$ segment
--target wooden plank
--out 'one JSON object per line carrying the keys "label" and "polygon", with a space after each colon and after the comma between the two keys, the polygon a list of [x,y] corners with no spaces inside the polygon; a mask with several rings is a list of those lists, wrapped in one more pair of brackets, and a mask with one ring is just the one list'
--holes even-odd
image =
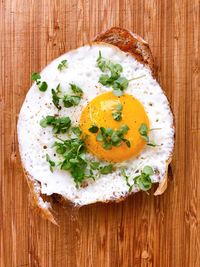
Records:
{"label": "wooden plank", "polygon": [[[1,34],[0,51],[0,100],[1,116],[0,122],[1,172],[0,183],[1,187],[0,200],[0,266],[5,267],[11,266],[16,267],[28,266],[35,267],[96,266],[100,267],[115,266],[125,267],[140,266],[170,267],[175,266],[200,267],[200,258],[199,254],[200,246],[200,175],[200,113],[199,105],[200,97],[200,36],[199,32],[200,24],[200,5],[199,0],[188,1],[184,0],[137,0],[133,1],[127,0],[60,0],[56,1],[50,0],[30,1],[20,0],[0,0],[0,30]],[[58,208],[57,214],[61,225],[57,227],[39,218],[30,207],[28,199],[28,188],[23,176],[18,151],[16,132],[17,115],[31,82],[29,78],[32,70],[40,71],[48,62],[66,51],[88,42],[99,32],[112,26],[119,26],[130,29],[144,37],[149,43],[158,67],[158,79],[165,90],[171,102],[175,117],[176,125],[176,142],[175,153],[172,166],[174,179],[169,182],[169,187],[166,193],[159,197],[155,197],[140,193],[119,204],[97,204],[82,208],[77,213],[69,208],[65,210]]]}

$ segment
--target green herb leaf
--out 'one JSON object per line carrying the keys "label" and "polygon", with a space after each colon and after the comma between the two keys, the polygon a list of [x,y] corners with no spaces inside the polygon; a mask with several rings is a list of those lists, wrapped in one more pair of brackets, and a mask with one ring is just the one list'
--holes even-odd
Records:
{"label": "green herb leaf", "polygon": [[124,90],[128,88],[129,82],[125,77],[119,77],[118,79],[114,81],[113,86],[114,93],[115,92],[121,91],[123,93]]}
{"label": "green herb leaf", "polygon": [[116,110],[117,112],[121,112],[123,109],[123,105],[120,103],[119,102],[116,106]]}
{"label": "green herb leaf", "polygon": [[103,142],[104,138],[102,134],[103,133],[98,133],[98,134],[96,138],[97,141],[102,142]]}
{"label": "green herb leaf", "polygon": [[109,69],[109,65],[108,61],[104,58],[102,56],[101,51],[99,51],[99,57],[97,59],[97,66],[102,70],[100,71],[104,72]]}
{"label": "green herb leaf", "polygon": [[60,111],[61,107],[59,103],[61,97],[58,96],[58,95],[61,91],[61,87],[59,83],[56,89],[56,91],[53,89],[51,90],[52,94],[52,100],[53,104],[58,108],[56,109],[59,109]]}
{"label": "green herb leaf", "polygon": [[74,84],[70,84],[71,88],[71,89],[77,96],[82,97],[83,95],[83,90],[81,88]]}
{"label": "green herb leaf", "polygon": [[59,71],[62,71],[67,68],[67,60],[62,60],[59,64],[57,68],[58,68]]}
{"label": "green herb leaf", "polygon": [[108,165],[100,167],[100,173],[104,175],[111,173],[112,173],[113,169],[113,165],[111,164]]}
{"label": "green herb leaf", "polygon": [[123,134],[127,134],[129,129],[128,125],[124,124],[125,125],[121,125],[120,130]]}
{"label": "green herb leaf", "polygon": [[144,123],[142,123],[139,129],[139,132],[142,138],[146,141],[148,146],[154,147],[158,146],[156,144],[152,143],[149,142],[149,138],[148,134],[149,130],[146,124]]}
{"label": "green herb leaf", "polygon": [[42,83],[41,81],[38,85],[39,90],[43,92],[45,92],[47,90],[48,86],[46,82],[44,80]]}
{"label": "green herb leaf", "polygon": [[105,75],[101,75],[99,79],[99,82],[103,85],[109,87],[112,85],[112,81],[108,75],[106,73]]}
{"label": "green herb leaf", "polygon": [[116,106],[116,111],[114,112],[112,112],[112,116],[114,120],[119,121],[123,120],[122,119],[122,111],[123,107],[121,103],[118,103]]}
{"label": "green herb leaf", "polygon": [[65,107],[70,108],[68,107],[76,106],[80,103],[81,97],[73,95],[72,96],[70,95],[64,95],[63,99],[63,103]]}
{"label": "green herb leaf", "polygon": [[119,78],[121,73],[123,70],[122,66],[119,64],[112,64],[110,65],[111,77],[113,81],[118,79]]}
{"label": "green herb leaf", "polygon": [[98,170],[100,165],[100,162],[91,162],[90,165],[91,169],[94,170]]}
{"label": "green herb leaf", "polygon": [[41,79],[41,77],[39,73],[33,72],[31,75],[31,79],[34,81],[36,81],[40,79]]}
{"label": "green herb leaf", "polygon": [[138,184],[138,186],[141,190],[146,191],[150,189],[152,185],[152,180],[151,182],[150,176],[154,174],[154,171],[152,167],[147,165],[147,166],[144,167],[140,175],[135,177],[134,176],[134,181],[137,186]]}
{"label": "green herb leaf", "polygon": [[106,150],[111,150],[112,148],[112,144],[109,140],[109,142],[105,141],[102,143],[102,147]]}
{"label": "green herb leaf", "polygon": [[120,112],[113,112],[112,115],[113,119],[117,121],[121,121],[122,119],[122,113]]}
{"label": "green herb leaf", "polygon": [[111,139],[114,144],[120,142],[121,144],[121,139],[116,132],[114,132],[111,137]]}
{"label": "green herb leaf", "polygon": [[147,165],[147,166],[144,167],[142,171],[144,173],[148,175],[153,175],[154,173],[154,171],[152,167]]}
{"label": "green herb leaf", "polygon": [[78,127],[72,127],[72,132],[78,137],[80,137],[82,133],[81,129]]}
{"label": "green herb leaf", "polygon": [[149,142],[148,132],[148,128],[146,124],[144,123],[143,122],[140,126],[139,131],[140,134],[143,139],[147,142]]}
{"label": "green herb leaf", "polygon": [[113,129],[111,128],[106,128],[105,130],[105,134],[109,136],[112,136],[113,132]]}
{"label": "green herb leaf", "polygon": [[127,176],[124,169],[123,171],[122,169],[121,173],[125,178],[127,186],[129,186],[129,192],[131,192],[134,185],[134,184],[138,186],[140,190],[146,191],[150,189],[152,186],[152,182],[150,178],[150,176],[154,174],[154,171],[152,167],[147,165],[148,166],[145,166],[141,172],[141,174],[133,178],[134,182],[135,183],[131,185],[129,182],[130,176]]}
{"label": "green herb leaf", "polygon": [[53,116],[47,116],[40,121],[40,126],[44,128],[45,128],[49,125],[50,125],[55,121],[55,117]]}
{"label": "green herb leaf", "polygon": [[97,133],[99,129],[96,125],[92,125],[88,130],[92,133]]}
{"label": "green herb leaf", "polygon": [[[112,145],[113,146],[117,147],[121,145],[122,142],[126,142],[124,143],[129,147],[131,146],[130,141],[124,138],[124,134],[125,134],[128,132],[129,128],[127,125],[122,125],[119,130],[113,130],[112,128],[108,128],[100,127],[100,132],[97,134],[96,139],[97,141],[102,142],[102,147],[107,150],[108,150],[112,149]],[[97,128],[94,132],[98,132]]]}
{"label": "green herb leaf", "polygon": [[66,152],[66,148],[63,143],[55,142],[53,146],[56,147],[56,153],[61,154],[61,155],[65,153]]}
{"label": "green herb leaf", "polygon": [[59,118],[52,116],[47,116],[40,121],[40,126],[44,128],[46,128],[48,126],[52,126],[53,128],[53,133],[57,134],[60,133],[66,133],[69,128],[71,125],[71,121],[69,117],[63,117]]}
{"label": "green herb leaf", "polygon": [[55,165],[56,165],[54,161],[51,160],[48,154],[46,154],[46,161],[49,163],[50,167],[50,171],[53,172],[53,167],[55,167]]}
{"label": "green herb leaf", "polygon": [[142,174],[134,178],[135,184],[139,186],[138,187],[142,190],[145,191],[149,190],[152,186],[152,182],[151,181],[150,176],[143,173],[140,173]]}
{"label": "green herb leaf", "polygon": [[87,164],[85,153],[86,149],[84,141],[78,138],[71,138],[73,139],[68,139],[63,141],[62,143],[58,142],[55,142],[54,146],[56,147],[56,151],[62,152],[63,157],[63,161],[61,162],[60,163],[60,168],[63,170],[69,170],[77,186],[84,180]]}
{"label": "green herb leaf", "polygon": [[148,128],[146,124],[144,123],[142,123],[139,129],[139,133],[142,135],[148,135]]}
{"label": "green herb leaf", "polygon": [[130,141],[126,139],[122,139],[125,143],[127,146],[128,147],[129,147],[130,149],[131,145]]}
{"label": "green herb leaf", "polygon": [[40,91],[45,92],[47,90],[48,86],[46,82],[45,81],[41,82],[40,79],[41,79],[41,75],[39,73],[33,72],[31,76],[31,79],[34,81],[36,81],[36,83]]}

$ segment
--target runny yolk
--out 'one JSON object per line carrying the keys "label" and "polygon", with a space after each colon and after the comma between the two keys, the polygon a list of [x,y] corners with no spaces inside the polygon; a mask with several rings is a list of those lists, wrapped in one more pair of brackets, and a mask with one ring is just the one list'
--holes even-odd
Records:
{"label": "runny yolk", "polygon": [[[89,151],[95,155],[99,158],[108,161],[117,162],[121,162],[129,159],[134,156],[136,157],[142,150],[146,143],[139,133],[139,129],[142,123],[145,123],[149,129],[149,120],[144,108],[140,102],[131,95],[126,94],[120,97],[115,96],[112,92],[108,92],[100,95],[95,98],[86,106],[82,112],[80,120],[80,126],[83,133],[87,136],[86,141],[86,145]],[[120,128],[122,124],[126,124],[129,128],[128,133],[123,136],[129,140],[131,145],[130,148],[123,142],[119,147],[112,146],[113,149],[107,150],[102,147],[102,143],[96,140],[97,133],[92,133],[88,130],[93,124],[99,127],[110,128],[116,130]],[[116,111],[116,104],[121,103],[123,107],[122,112],[122,120],[118,121],[114,120],[111,113]]]}

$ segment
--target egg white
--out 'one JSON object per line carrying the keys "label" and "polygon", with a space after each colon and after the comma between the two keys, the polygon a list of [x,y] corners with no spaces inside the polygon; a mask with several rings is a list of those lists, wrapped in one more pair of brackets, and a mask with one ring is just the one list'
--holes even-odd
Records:
{"label": "egg white", "polygon": [[[25,170],[36,180],[40,182],[42,193],[48,195],[55,193],[60,194],[77,205],[84,205],[100,201],[107,201],[125,196],[128,192],[129,188],[126,184],[125,179],[120,174],[120,167],[126,167],[127,173],[133,176],[140,172],[145,165],[151,165],[157,172],[151,178],[153,182],[161,182],[165,174],[167,163],[172,153],[174,142],[174,137],[173,118],[167,98],[158,83],[152,76],[150,69],[137,61],[130,55],[113,46],[102,43],[84,46],[65,54],[51,62],[41,73],[41,80],[47,82],[49,89],[45,92],[40,92],[36,84],[34,83],[27,94],[19,115],[18,126],[18,137],[21,157]],[[128,79],[139,76],[146,75],[143,78],[130,82],[129,86],[125,93],[132,95],[142,103],[150,121],[150,128],[160,128],[150,132],[150,140],[160,146],[154,147],[146,146],[137,158],[133,158],[128,161],[116,164],[116,171],[108,175],[102,175],[95,181],[89,181],[88,186],[84,188],[77,189],[75,185],[74,181],[69,172],[60,170],[56,170],[52,173],[46,160],[47,152],[53,160],[58,158],[52,146],[55,141],[51,127],[41,128],[39,123],[42,118],[48,115],[70,116],[73,125],[78,125],[83,108],[94,98],[99,95],[112,89],[99,84],[98,79],[102,73],[95,63],[100,50],[102,56],[122,65],[123,69],[122,75]],[[74,83],[82,88],[84,95],[79,105],[71,108],[62,108],[59,112],[52,102],[51,88],[56,88],[59,82],[64,93],[70,93],[70,83]],[[60,72],[57,68],[58,64],[65,59],[68,61],[68,68]],[[137,187],[133,187],[133,192],[139,191]],[[94,158],[90,153],[87,157]]]}

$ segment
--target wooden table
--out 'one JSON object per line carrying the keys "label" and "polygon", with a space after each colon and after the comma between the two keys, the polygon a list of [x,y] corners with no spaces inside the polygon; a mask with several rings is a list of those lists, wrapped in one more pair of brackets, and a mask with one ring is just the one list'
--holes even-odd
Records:
{"label": "wooden table", "polygon": [[[166,267],[200,267],[200,126],[200,4],[198,0],[84,0],[1,0],[0,22],[1,44],[0,57],[0,74],[1,142],[1,173],[0,214],[1,242],[0,267],[23,267],[27,266],[40,267],[122,267],[143,266]],[[29,202],[29,190],[23,175],[19,157],[16,132],[17,115],[26,93],[31,85],[30,74],[33,70],[39,71],[54,58],[69,50],[86,43],[94,37],[97,33],[115,25],[130,29],[144,37],[150,44],[158,69],[158,78],[171,102],[176,122],[176,142],[174,158],[172,163],[173,177],[165,194],[159,197],[140,193],[119,204],[110,204],[106,205],[98,204],[82,208],[76,213],[69,208],[63,210],[58,208],[57,215],[61,226],[57,227],[39,217],[31,208]]]}

